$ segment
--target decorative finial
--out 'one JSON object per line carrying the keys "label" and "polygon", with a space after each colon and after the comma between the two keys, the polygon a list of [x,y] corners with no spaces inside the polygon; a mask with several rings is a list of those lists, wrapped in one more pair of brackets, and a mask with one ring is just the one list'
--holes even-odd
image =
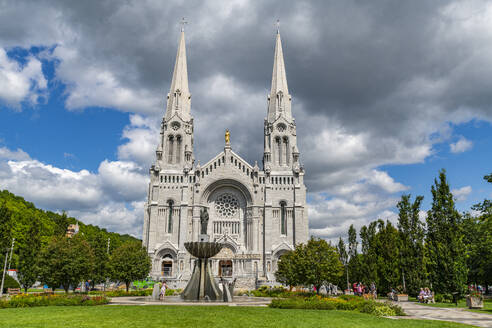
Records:
{"label": "decorative finial", "polygon": [[184,32],[184,28],[187,23],[188,23],[185,19],[185,17],[183,17],[180,23],[181,25],[181,32]]}
{"label": "decorative finial", "polygon": [[280,21],[278,18],[276,22],[277,30],[277,34],[279,34]]}

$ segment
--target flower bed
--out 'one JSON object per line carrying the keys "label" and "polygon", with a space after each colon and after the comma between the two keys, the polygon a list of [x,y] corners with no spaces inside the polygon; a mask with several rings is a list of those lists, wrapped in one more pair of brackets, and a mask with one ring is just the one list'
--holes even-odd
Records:
{"label": "flower bed", "polygon": [[272,300],[270,307],[274,308],[289,309],[303,309],[326,310],[340,310],[357,311],[362,313],[366,313],[378,316],[400,316],[405,315],[401,307],[389,303],[385,303],[368,300],[364,300],[362,297],[352,296],[343,296],[334,298],[318,296],[304,297],[278,298]]}
{"label": "flower bed", "polygon": [[78,295],[52,294],[46,294],[40,293],[38,294],[21,294],[11,297],[10,299],[0,300],[0,308],[32,307],[43,306],[86,306],[103,305],[109,303],[109,299],[103,295],[99,296]]}

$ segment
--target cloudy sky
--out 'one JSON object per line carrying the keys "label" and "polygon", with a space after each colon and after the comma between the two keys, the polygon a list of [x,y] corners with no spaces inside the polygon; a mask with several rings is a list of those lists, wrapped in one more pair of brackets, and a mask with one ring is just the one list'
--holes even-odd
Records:
{"label": "cloudy sky", "polygon": [[431,184],[441,168],[446,168],[459,210],[467,211],[473,203],[492,196],[492,189],[481,178],[492,171],[492,3],[483,1],[253,1],[0,1],[0,187],[22,196],[44,209],[65,210],[83,221],[140,237],[149,168],[154,159],[159,123],[164,111],[164,100],[169,88],[177,46],[181,17],[186,17],[188,67],[195,129],[195,156],[204,163],[223,148],[223,130],[230,128],[233,149],[250,162],[261,161],[263,124],[273,61],[275,22],[279,18],[288,80],[293,100],[292,110],[297,122],[299,147],[306,170],[311,234],[329,239],[345,235],[350,223],[358,227],[378,218],[396,220],[395,205],[402,193],[425,196],[423,211],[429,208]]}

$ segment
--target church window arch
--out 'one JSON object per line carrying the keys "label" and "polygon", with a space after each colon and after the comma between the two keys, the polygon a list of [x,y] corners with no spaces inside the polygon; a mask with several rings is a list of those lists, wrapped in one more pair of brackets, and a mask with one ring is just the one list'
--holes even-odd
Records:
{"label": "church window arch", "polygon": [[281,233],[282,235],[286,235],[287,233],[287,223],[286,208],[286,204],[283,200],[280,204],[281,210],[280,209],[281,219],[281,223],[280,221],[281,227]]}
{"label": "church window arch", "polygon": [[181,161],[182,143],[182,139],[181,135],[178,135],[176,138],[176,163],[180,163]]}
{"label": "church window arch", "polygon": [[163,176],[160,176],[160,181],[162,184],[163,180]]}
{"label": "church window arch", "polygon": [[173,155],[174,141],[174,137],[173,135],[169,135],[168,140],[168,163],[171,164],[173,163]]}
{"label": "church window arch", "polygon": [[183,183],[183,176],[181,176],[180,181],[181,179],[181,183]]}
{"label": "church window arch", "polygon": [[283,139],[282,151],[284,156],[285,156],[285,161],[283,162],[287,165],[289,165],[289,140],[287,136],[284,136]]}
{"label": "church window arch", "polygon": [[276,145],[277,157],[278,165],[282,165],[282,148],[281,139],[280,137],[276,137],[275,140]]}
{"label": "church window arch", "polygon": [[173,209],[174,201],[172,200],[168,200],[167,205],[168,203],[168,222],[167,231],[168,233],[172,233],[173,217]]}
{"label": "church window arch", "polygon": [[279,110],[281,111],[283,104],[282,105],[283,99],[283,94],[280,90],[277,94],[277,102]]}

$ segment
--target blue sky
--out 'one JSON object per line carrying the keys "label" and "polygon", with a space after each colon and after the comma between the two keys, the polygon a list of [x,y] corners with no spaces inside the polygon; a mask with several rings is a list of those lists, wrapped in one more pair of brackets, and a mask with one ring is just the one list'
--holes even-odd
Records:
{"label": "blue sky", "polygon": [[148,179],[148,169],[152,163],[176,52],[180,18],[185,15],[189,22],[186,33],[192,109],[195,122],[195,157],[203,163],[222,150],[224,129],[231,129],[233,149],[253,165],[255,160],[261,165],[263,124],[272,65],[276,18],[280,17],[284,53],[302,161],[306,168],[311,234],[329,239],[345,236],[350,223],[358,228],[377,218],[396,220],[395,204],[403,193],[425,196],[422,210],[427,210],[431,200],[430,188],[441,167],[446,169],[460,211],[468,211],[471,205],[492,196],[492,184],[485,183],[483,176],[492,172],[492,27],[492,6],[489,2],[407,3],[398,8],[378,1],[363,5],[354,0],[338,3],[287,2],[279,8],[275,1],[262,3],[210,1],[163,4],[149,0],[142,3],[100,2],[38,4],[29,2],[6,3],[0,4],[0,189],[8,189],[43,208],[57,211],[66,210],[83,221],[140,237]]}

